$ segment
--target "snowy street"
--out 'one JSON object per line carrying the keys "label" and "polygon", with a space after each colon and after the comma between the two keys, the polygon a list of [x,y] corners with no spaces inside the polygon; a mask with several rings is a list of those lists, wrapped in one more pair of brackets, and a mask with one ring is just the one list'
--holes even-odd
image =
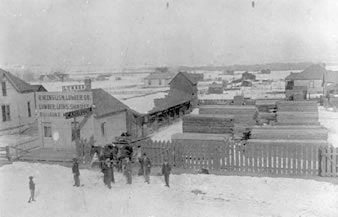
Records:
{"label": "snowy street", "polygon": [[[132,185],[128,186],[123,176],[119,173],[115,173],[116,184],[110,190],[104,186],[102,179],[102,173],[98,171],[81,170],[81,184],[85,185],[80,188],[73,187],[73,177],[70,168],[54,165],[18,162],[0,168],[1,184],[0,209],[1,217],[10,217],[31,216],[38,217],[53,216],[57,217],[65,216],[69,217],[82,216],[94,217],[117,216],[149,217],[184,216],[299,216],[330,216],[334,217],[338,216],[338,186],[330,183],[301,179],[229,176],[201,175],[171,175],[170,179],[171,189],[164,187],[163,177],[151,176],[150,186],[144,183],[143,177],[134,176]],[[36,186],[36,202],[27,203],[29,197],[28,180],[29,175],[33,175]],[[159,173],[158,168],[154,168],[154,174]]]}

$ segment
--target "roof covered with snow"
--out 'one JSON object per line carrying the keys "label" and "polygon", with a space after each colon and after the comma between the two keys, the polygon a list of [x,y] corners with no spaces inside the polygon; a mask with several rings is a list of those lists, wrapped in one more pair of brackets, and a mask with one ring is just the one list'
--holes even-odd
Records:
{"label": "roof covered with snow", "polygon": [[292,73],[284,79],[287,80],[322,80],[325,72],[326,72],[326,69],[320,65],[316,64],[318,65],[312,65],[307,68],[303,71],[299,73]]}
{"label": "roof covered with snow", "polygon": [[167,72],[154,72],[156,73],[152,73],[143,79],[149,80],[154,79],[170,79],[174,77],[175,75],[175,73]]}

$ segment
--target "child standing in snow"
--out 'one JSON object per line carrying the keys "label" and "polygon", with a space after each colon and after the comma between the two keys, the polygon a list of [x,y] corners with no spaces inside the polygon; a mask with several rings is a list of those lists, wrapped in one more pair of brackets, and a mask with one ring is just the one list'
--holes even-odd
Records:
{"label": "child standing in snow", "polygon": [[33,177],[31,176],[28,178],[30,179],[29,184],[30,193],[30,197],[28,202],[30,203],[31,201],[35,201],[34,197],[35,191],[35,183],[33,181]]}
{"label": "child standing in snow", "polygon": [[79,177],[80,175],[79,166],[76,158],[73,158],[73,164],[72,171],[74,176],[74,180],[75,184],[72,186],[80,187],[80,181]]}
{"label": "child standing in snow", "polygon": [[132,184],[132,167],[131,162],[130,162],[128,157],[125,158],[124,171],[124,175],[125,175],[127,180],[127,184]]}
{"label": "child standing in snow", "polygon": [[169,187],[169,176],[171,171],[171,167],[168,162],[169,161],[165,160],[162,166],[162,173],[164,176],[166,186]]}

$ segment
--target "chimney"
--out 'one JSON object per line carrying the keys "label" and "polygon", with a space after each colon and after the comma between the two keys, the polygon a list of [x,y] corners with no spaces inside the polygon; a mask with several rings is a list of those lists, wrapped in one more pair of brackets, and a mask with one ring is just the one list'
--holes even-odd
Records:
{"label": "chimney", "polygon": [[84,80],[85,90],[91,90],[92,89],[91,84],[91,79],[89,78],[87,78]]}

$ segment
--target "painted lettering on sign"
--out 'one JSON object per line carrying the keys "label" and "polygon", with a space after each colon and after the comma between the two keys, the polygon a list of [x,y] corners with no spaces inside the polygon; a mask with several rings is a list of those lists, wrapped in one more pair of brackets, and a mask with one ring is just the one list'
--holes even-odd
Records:
{"label": "painted lettering on sign", "polygon": [[88,108],[72,111],[70,112],[66,112],[64,115],[66,119],[74,118],[75,117],[84,116],[88,114],[91,114],[92,112],[92,108],[90,108],[92,107]]}
{"label": "painted lettering on sign", "polygon": [[51,118],[64,118],[64,113],[73,111],[92,107],[93,103],[92,98],[92,92],[86,91],[81,92],[42,92],[36,93],[37,105],[38,113],[40,117],[46,118],[50,117]]}

